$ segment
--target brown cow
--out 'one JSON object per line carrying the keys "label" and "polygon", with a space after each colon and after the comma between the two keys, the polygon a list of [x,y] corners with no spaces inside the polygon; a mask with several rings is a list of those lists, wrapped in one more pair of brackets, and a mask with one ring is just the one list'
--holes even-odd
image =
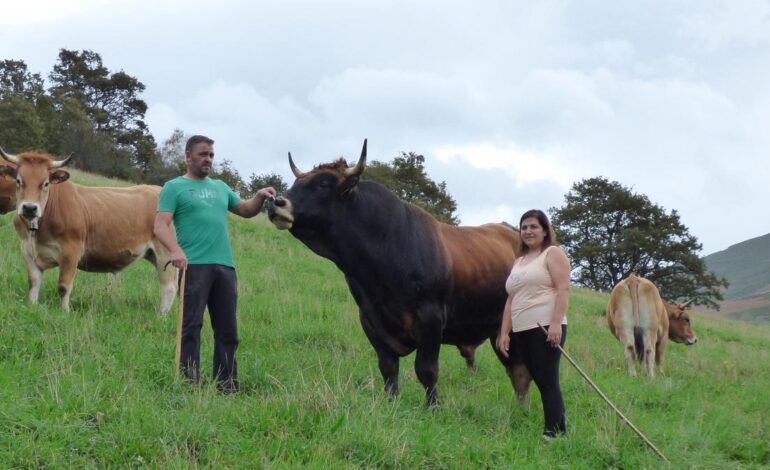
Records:
{"label": "brown cow", "polygon": [[669,319],[657,288],[652,282],[644,278],[632,274],[627,278],[621,281],[612,290],[607,308],[607,318],[610,331],[623,343],[628,365],[628,371],[631,376],[636,376],[635,360],[639,360],[649,377],[654,378],[653,355],[660,372],[662,373],[666,344],[668,339]]}
{"label": "brown cow", "polygon": [[[9,172],[7,173],[0,172],[0,215],[16,210],[16,187],[14,178]],[[10,168],[15,170],[16,166],[11,164]]]}
{"label": "brown cow", "polygon": [[17,166],[0,165],[0,174],[10,176],[15,179],[17,207],[14,224],[22,242],[22,251],[27,267],[29,286],[29,298],[32,303],[37,303],[43,270],[59,266],[58,287],[62,308],[68,311],[71,291],[77,269],[94,272],[117,272],[139,259],[144,258],[155,264],[161,283],[160,313],[166,314],[170,308],[176,291],[177,275],[174,269],[165,270],[164,266],[169,257],[167,250],[153,236],[153,224],[160,187],[144,185],[122,188],[100,187],[84,187],[67,181],[69,173],[61,169],[72,157],[57,162],[50,155],[32,152],[13,155],[5,153],[0,147],[0,156]]}
{"label": "brown cow", "polygon": [[687,310],[687,306],[689,302],[677,304],[672,304],[664,301],[664,307],[668,315],[669,323],[668,339],[678,343],[682,343],[688,345],[693,345],[699,341],[692,328],[690,317]]}

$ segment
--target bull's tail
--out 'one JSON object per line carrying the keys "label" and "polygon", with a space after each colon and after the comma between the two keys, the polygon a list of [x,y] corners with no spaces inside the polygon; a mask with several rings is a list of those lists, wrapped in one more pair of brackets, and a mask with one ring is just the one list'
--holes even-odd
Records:
{"label": "bull's tail", "polygon": [[640,327],[639,310],[639,288],[640,282],[638,277],[632,273],[628,278],[627,283],[631,299],[634,337],[634,343],[636,355],[639,361],[643,363],[644,355],[643,329]]}

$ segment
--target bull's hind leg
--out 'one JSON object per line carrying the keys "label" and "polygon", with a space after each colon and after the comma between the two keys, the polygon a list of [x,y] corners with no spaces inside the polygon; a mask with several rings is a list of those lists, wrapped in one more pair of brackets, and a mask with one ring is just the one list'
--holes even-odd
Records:
{"label": "bull's hind leg", "polygon": [[178,272],[175,267],[167,263],[170,259],[168,251],[162,245],[158,240],[153,241],[153,248],[147,252],[146,258],[155,265],[160,284],[160,295],[159,314],[166,315],[172,307],[174,298],[177,292],[178,278]]}
{"label": "bull's hind leg", "polygon": [[475,368],[475,351],[478,346],[472,345],[458,345],[457,347],[460,352],[461,356],[465,359],[467,367],[472,369]]}
{"label": "bull's hind leg", "polygon": [[429,406],[437,405],[438,401],[438,395],[437,384],[439,372],[439,365],[438,361],[440,349],[443,327],[442,319],[437,307],[428,307],[422,310],[418,317],[420,334],[415,361],[415,371],[418,378],[425,389],[426,393],[426,401]]}
{"label": "bull's hind leg", "polygon": [[522,402],[526,402],[529,400],[532,377],[524,363],[520,350],[516,342],[516,338],[514,334],[510,332],[509,353],[508,359],[502,355],[496,347],[497,337],[495,336],[490,338],[490,342],[493,350],[501,362],[506,367],[506,372],[511,382],[517,397]]}

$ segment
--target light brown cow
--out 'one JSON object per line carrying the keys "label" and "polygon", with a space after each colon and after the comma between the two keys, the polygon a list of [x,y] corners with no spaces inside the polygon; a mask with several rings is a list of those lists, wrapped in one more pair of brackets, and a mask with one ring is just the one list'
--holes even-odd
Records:
{"label": "light brown cow", "polygon": [[163,269],[170,255],[153,234],[153,224],[160,187],[144,185],[122,188],[100,187],[84,187],[67,181],[70,173],[61,169],[70,159],[56,161],[50,155],[32,152],[10,155],[0,149],[0,156],[17,166],[0,165],[0,174],[10,176],[15,180],[17,206],[14,224],[22,243],[22,251],[27,267],[29,286],[29,301],[37,303],[43,271],[58,266],[59,272],[58,287],[62,308],[68,311],[71,291],[77,269],[94,272],[117,272],[139,259],[147,259],[155,265],[160,279],[160,313],[165,314],[170,308],[176,291],[177,279],[176,269]]}
{"label": "light brown cow", "polygon": [[607,317],[609,329],[623,344],[628,366],[628,371],[631,376],[636,376],[635,359],[641,363],[649,377],[654,377],[653,356],[660,372],[662,373],[666,344],[668,339],[669,319],[657,288],[652,282],[644,278],[632,274],[627,278],[621,281],[612,290],[607,308]]}
{"label": "light brown cow", "polygon": [[682,343],[688,345],[693,345],[699,341],[692,328],[687,306],[689,302],[677,304],[672,304],[664,301],[664,307],[668,315],[669,323],[669,328],[668,339],[678,343]]}
{"label": "light brown cow", "polygon": [[[11,174],[4,173],[0,173],[0,215],[16,210],[16,188],[15,181]],[[15,170],[16,166],[11,164],[11,168]]]}

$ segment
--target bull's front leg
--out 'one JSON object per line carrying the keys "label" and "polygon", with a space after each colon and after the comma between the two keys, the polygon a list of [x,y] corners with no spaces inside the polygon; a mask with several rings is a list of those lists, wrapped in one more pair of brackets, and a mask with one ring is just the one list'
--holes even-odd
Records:
{"label": "bull's front leg", "polygon": [[428,406],[435,406],[438,402],[438,395],[437,384],[439,372],[439,364],[438,360],[444,325],[444,313],[442,308],[432,306],[422,310],[418,317],[420,333],[415,362],[415,372],[426,392],[426,401]]}
{"label": "bull's front leg", "polygon": [[399,356],[382,340],[375,327],[370,320],[372,311],[364,311],[364,309],[359,309],[359,316],[362,327],[366,335],[376,352],[378,359],[378,364],[384,383],[384,390],[389,396],[394,397],[399,394]]}

